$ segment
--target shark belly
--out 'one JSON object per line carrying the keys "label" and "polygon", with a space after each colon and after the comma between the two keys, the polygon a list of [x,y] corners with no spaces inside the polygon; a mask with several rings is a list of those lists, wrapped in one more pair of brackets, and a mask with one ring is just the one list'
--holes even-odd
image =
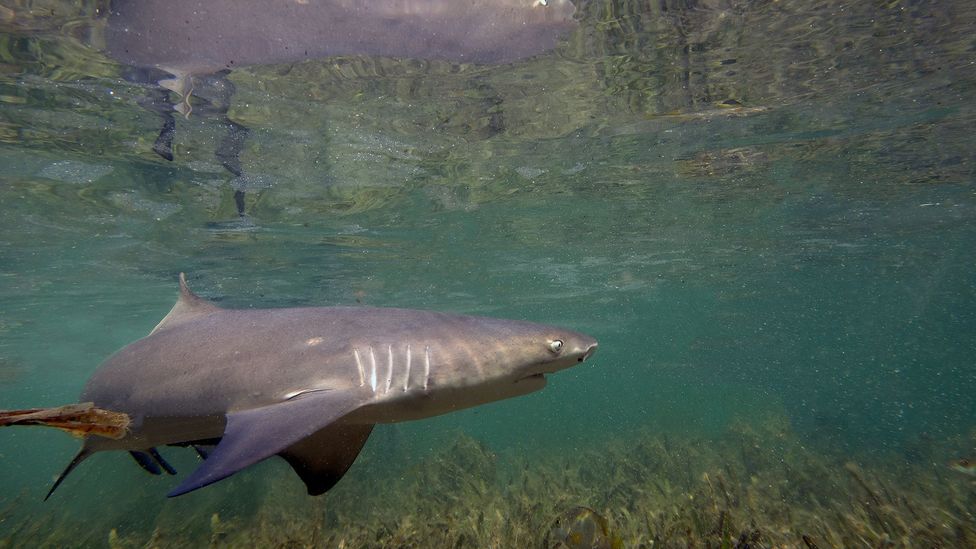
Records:
{"label": "shark belly", "polygon": [[540,390],[546,386],[546,379],[542,376],[535,376],[514,384],[510,383],[485,384],[475,389],[418,390],[412,393],[390,398],[379,397],[373,402],[363,406],[342,419],[344,423],[359,424],[382,424],[425,419],[468,408],[523,395]]}

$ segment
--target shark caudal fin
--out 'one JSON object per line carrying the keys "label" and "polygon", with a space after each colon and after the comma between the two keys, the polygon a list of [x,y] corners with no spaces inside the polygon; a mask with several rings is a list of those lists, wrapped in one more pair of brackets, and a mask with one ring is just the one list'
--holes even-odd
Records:
{"label": "shark caudal fin", "polygon": [[86,446],[83,446],[79,452],[71,461],[56,480],[49,490],[43,501],[47,501],[54,492],[67,476],[83,461],[93,454],[95,452]]}

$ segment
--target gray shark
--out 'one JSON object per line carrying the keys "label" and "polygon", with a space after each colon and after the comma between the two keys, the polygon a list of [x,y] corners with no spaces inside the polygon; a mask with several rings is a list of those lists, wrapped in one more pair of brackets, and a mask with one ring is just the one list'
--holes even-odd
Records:
{"label": "gray shark", "polygon": [[[177,496],[208,485],[274,455],[283,457],[302,479],[310,495],[320,495],[334,486],[355,460],[375,424],[421,419],[537,391],[546,385],[546,375],[583,362],[596,351],[597,341],[584,334],[536,323],[406,309],[355,307],[324,307],[238,310],[221,308],[191,293],[181,273],[179,301],[148,336],[123,348],[97,369],[84,388],[80,401],[130,415],[129,431],[120,439],[87,436],[81,450],[53,485],[48,496],[79,463],[97,451],[128,450],[144,468],[153,473],[174,472],[155,448],[166,445],[198,447],[204,462],[167,495]],[[201,447],[216,444],[212,451],[206,453]]]}

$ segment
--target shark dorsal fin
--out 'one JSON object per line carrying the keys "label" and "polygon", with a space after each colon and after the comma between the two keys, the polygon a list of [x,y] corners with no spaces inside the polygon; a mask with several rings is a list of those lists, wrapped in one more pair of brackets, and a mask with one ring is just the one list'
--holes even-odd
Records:
{"label": "shark dorsal fin", "polygon": [[218,306],[194,294],[188,287],[184,273],[179,273],[180,295],[176,303],[170,311],[156,326],[149,334],[152,335],[160,331],[220,310]]}

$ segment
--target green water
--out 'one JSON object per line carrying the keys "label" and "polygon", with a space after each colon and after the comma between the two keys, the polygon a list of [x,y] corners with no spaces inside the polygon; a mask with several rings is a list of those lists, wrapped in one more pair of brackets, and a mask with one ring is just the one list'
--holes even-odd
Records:
{"label": "green water", "polygon": [[[419,422],[380,427],[336,492],[312,500],[283,463],[267,462],[197,493],[166,501],[176,478],[147,476],[122,453],[97,455],[78,469],[46,504],[40,501],[78,443],[53,429],[13,428],[0,431],[0,546],[149,546],[155,529],[170,543],[337,546],[346,535],[350,546],[422,546],[423,533],[399,543],[390,532],[435,520],[417,501],[449,502],[459,487],[431,481],[423,492],[411,480],[436,478],[459,448],[479,458],[478,441],[496,468],[467,509],[486,508],[537,468],[594,467],[565,493],[525,492],[544,501],[543,509],[524,504],[516,517],[541,536],[555,506],[592,505],[628,534],[625,546],[647,545],[660,531],[634,524],[640,497],[601,492],[614,482],[597,464],[629,456],[643,468],[636,442],[653,436],[703,449],[688,487],[727,460],[758,478],[778,472],[791,454],[766,466],[727,445],[730,436],[772,445],[764,424],[786,425],[791,446],[838,465],[854,461],[910,499],[930,500],[955,534],[940,541],[950,547],[974,540],[972,479],[947,468],[949,460],[976,456],[976,113],[976,7],[967,2],[665,2],[653,5],[620,0],[580,6],[580,26],[557,50],[513,65],[486,67],[431,62],[351,58],[236,70],[230,118],[252,129],[241,159],[254,180],[247,196],[248,223],[237,222],[230,177],[212,155],[223,131],[212,117],[179,118],[173,163],[151,153],[159,121],[136,103],[144,90],[121,79],[122,68],[98,52],[98,3],[0,2],[0,410],[74,403],[87,377],[107,355],[150,331],[175,301],[177,272],[186,271],[196,292],[231,308],[356,304],[436,309],[558,324],[594,335],[601,343],[594,360],[554,376],[540,393]],[[448,520],[437,530],[460,546],[506,546],[483,537],[508,525],[486,519],[476,528]],[[277,513],[297,521],[289,537],[248,532]],[[184,476],[196,465],[191,451],[162,450]],[[211,523],[214,513],[242,532],[237,539]],[[838,501],[857,500],[856,488],[830,488]],[[814,507],[803,498],[790,501],[799,514]],[[661,468],[654,481],[681,484]],[[882,538],[863,533],[864,546]]]}

